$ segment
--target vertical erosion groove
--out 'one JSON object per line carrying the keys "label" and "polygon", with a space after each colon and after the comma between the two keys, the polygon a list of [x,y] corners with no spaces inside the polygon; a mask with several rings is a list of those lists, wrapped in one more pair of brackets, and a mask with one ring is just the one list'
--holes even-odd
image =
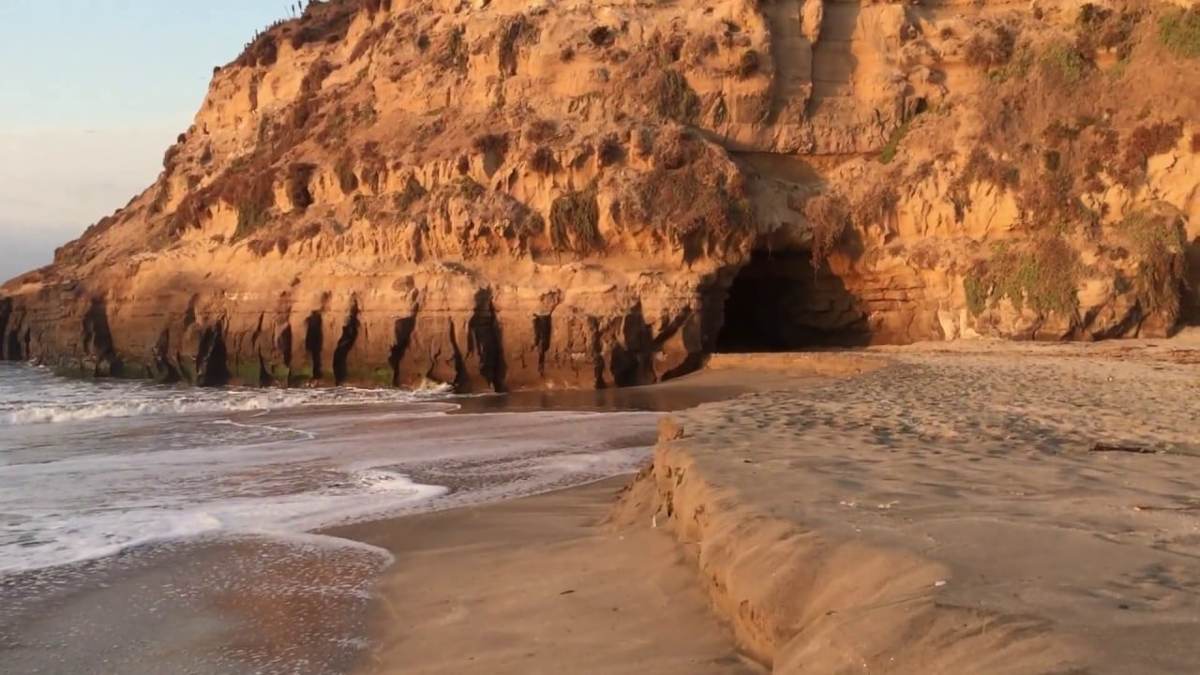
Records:
{"label": "vertical erosion groove", "polygon": [[0,360],[11,360],[7,353],[7,334],[9,321],[12,314],[12,302],[11,298],[4,298],[0,300]]}
{"label": "vertical erosion groove", "polygon": [[306,320],[305,348],[310,360],[313,380],[318,380],[323,377],[322,364],[323,332],[322,314],[318,311],[313,311]]}
{"label": "vertical erosion groove", "polygon": [[224,327],[221,321],[206,329],[202,335],[196,361],[196,371],[198,384],[208,387],[228,385],[230,378],[227,361],[227,351],[224,339]]}
{"label": "vertical erosion groove", "polygon": [[546,356],[551,344],[552,330],[552,319],[551,315],[533,316],[533,329],[535,344],[538,354],[538,374],[545,377],[545,366]]}
{"label": "vertical erosion groove", "polygon": [[348,379],[348,357],[355,344],[360,330],[359,309],[357,301],[353,299],[350,311],[335,349],[333,360],[334,380],[337,385],[344,384]]}
{"label": "vertical erosion groove", "polygon": [[394,341],[389,358],[389,363],[393,371],[392,384],[397,387],[402,384],[401,364],[408,349],[416,324],[416,315],[397,319],[394,325]]}
{"label": "vertical erosion groove", "polygon": [[476,294],[474,312],[468,324],[468,352],[473,354],[478,360],[480,376],[497,392],[503,391],[505,387],[505,364],[503,356],[500,335],[500,328],[496,319],[491,292],[483,288]]}

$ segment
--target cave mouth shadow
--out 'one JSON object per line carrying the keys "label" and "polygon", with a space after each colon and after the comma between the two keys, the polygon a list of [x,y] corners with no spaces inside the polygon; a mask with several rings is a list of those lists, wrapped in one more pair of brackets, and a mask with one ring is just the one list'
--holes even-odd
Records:
{"label": "cave mouth shadow", "polygon": [[722,326],[717,338],[716,353],[760,353],[801,351],[820,348],[865,346],[872,342],[864,314],[859,308],[859,300],[847,290],[841,279],[825,270],[814,275],[811,253],[807,251],[759,251],[754,252],[749,262],[738,272],[729,289],[725,301]]}

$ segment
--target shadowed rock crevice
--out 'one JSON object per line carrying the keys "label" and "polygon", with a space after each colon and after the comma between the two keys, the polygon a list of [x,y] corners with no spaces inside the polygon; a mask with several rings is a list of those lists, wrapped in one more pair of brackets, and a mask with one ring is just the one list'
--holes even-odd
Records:
{"label": "shadowed rock crevice", "polygon": [[91,303],[82,320],[82,343],[83,351],[89,358],[87,364],[93,375],[98,376],[108,375],[119,376],[121,372],[121,364],[115,352],[113,340],[108,321],[106,303],[99,299],[95,299]]}
{"label": "shadowed rock crevice", "polygon": [[534,344],[537,354],[538,374],[545,376],[546,357],[551,345],[553,325],[552,315],[542,315],[534,316],[532,320],[532,326],[534,338]]}
{"label": "shadowed rock crevice", "polygon": [[333,360],[333,364],[335,384],[340,385],[345,384],[348,380],[348,361],[350,353],[358,339],[360,328],[358,301],[353,301],[350,311],[335,349]]}
{"label": "shadowed rock crevice", "polygon": [[9,298],[0,298],[0,360],[11,360],[8,355],[7,344],[8,325],[12,314],[12,300]]}
{"label": "shadowed rock crevice", "polygon": [[498,393],[505,390],[505,364],[503,352],[500,326],[497,320],[490,290],[482,289],[475,296],[475,310],[468,324],[468,352],[472,354],[478,364],[479,375]]}
{"label": "shadowed rock crevice", "polygon": [[393,326],[394,341],[389,354],[388,362],[392,370],[392,386],[401,386],[403,382],[401,372],[401,364],[409,348],[416,325],[416,315],[396,319]]}
{"label": "shadowed rock crevice", "polygon": [[197,384],[204,386],[223,386],[229,383],[231,376],[228,366],[228,354],[225,341],[223,320],[205,329],[201,336],[196,361],[196,370]]}
{"label": "shadowed rock crevice", "polygon": [[311,376],[313,380],[319,380],[323,377],[322,362],[322,356],[324,337],[323,321],[321,312],[313,311],[305,321],[305,348],[311,368]]}
{"label": "shadowed rock crevice", "polygon": [[151,358],[152,366],[152,377],[161,383],[172,384],[179,382],[183,379],[176,362],[172,360],[171,349],[171,335],[169,327],[165,327],[160,333],[152,350]]}

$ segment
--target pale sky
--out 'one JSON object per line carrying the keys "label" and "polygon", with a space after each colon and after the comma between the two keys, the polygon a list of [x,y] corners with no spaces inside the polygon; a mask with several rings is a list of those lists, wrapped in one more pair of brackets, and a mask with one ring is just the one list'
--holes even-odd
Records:
{"label": "pale sky", "polygon": [[157,178],[165,149],[188,127],[203,98],[214,67],[232,61],[255,31],[288,14],[293,0],[0,0],[0,126],[0,281],[50,262],[54,248],[78,236],[88,225],[119,208]]}

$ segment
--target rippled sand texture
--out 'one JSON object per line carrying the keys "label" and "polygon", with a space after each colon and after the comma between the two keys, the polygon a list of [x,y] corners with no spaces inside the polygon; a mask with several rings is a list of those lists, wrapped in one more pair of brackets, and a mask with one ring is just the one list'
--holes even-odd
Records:
{"label": "rippled sand texture", "polygon": [[[985,343],[869,350],[890,365],[844,379],[785,387],[676,414],[682,439],[660,445],[656,464],[658,518],[671,511],[681,538],[700,542],[700,561],[715,599],[734,617],[744,644],[780,666],[824,665],[828,673],[853,666],[931,672],[1044,672],[1085,668],[1090,672],[1200,672],[1200,367],[1200,334],[1192,332],[1173,340],[1115,345],[1004,345]],[[718,367],[777,368],[785,356],[718,357]],[[773,557],[757,583],[745,573],[750,560]],[[953,647],[990,633],[997,640],[973,643],[975,652],[952,655]],[[876,640],[889,627],[900,636]],[[770,551],[786,540],[791,552]]]}

